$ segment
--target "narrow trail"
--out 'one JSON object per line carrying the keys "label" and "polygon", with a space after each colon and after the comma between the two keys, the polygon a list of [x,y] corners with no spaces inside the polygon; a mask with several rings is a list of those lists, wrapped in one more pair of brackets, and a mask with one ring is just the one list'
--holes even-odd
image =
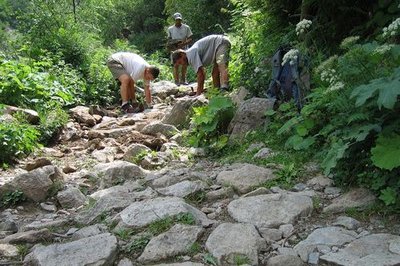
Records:
{"label": "narrow trail", "polygon": [[[224,165],[209,160],[202,149],[183,147],[180,129],[188,126],[187,115],[191,107],[206,104],[205,97],[189,97],[190,88],[178,87],[168,82],[158,82],[153,89],[157,104],[142,113],[119,116],[115,111],[94,107],[77,107],[71,110],[71,118],[55,146],[42,149],[19,163],[16,168],[0,173],[0,194],[19,189],[28,198],[28,202],[0,211],[0,265],[150,265],[200,266],[207,265],[400,265],[400,224],[396,221],[386,221],[378,217],[372,217],[366,222],[349,217],[347,209],[365,208],[376,200],[368,190],[360,189],[343,192],[312,165],[303,166],[310,178],[304,183],[299,183],[290,190],[284,190],[278,187],[267,189],[261,185],[276,178],[274,169],[243,163]],[[253,145],[249,152],[256,153],[268,147]],[[241,106],[254,103],[254,99],[242,101]],[[238,108],[244,113],[252,108]]]}

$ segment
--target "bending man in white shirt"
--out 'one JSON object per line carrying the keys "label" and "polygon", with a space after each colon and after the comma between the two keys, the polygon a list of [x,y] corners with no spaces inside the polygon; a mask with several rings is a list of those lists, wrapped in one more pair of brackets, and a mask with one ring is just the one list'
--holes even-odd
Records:
{"label": "bending man in white shirt", "polygon": [[[157,67],[149,65],[142,57],[136,54],[128,52],[119,52],[111,55],[107,61],[107,65],[114,78],[120,82],[120,91],[122,100],[121,109],[126,113],[138,112],[138,107],[133,105],[137,105],[135,94],[135,83],[139,80],[144,80],[144,88],[146,103],[151,106],[150,80],[151,81],[158,77],[160,71]],[[132,103],[129,102],[131,99]]]}

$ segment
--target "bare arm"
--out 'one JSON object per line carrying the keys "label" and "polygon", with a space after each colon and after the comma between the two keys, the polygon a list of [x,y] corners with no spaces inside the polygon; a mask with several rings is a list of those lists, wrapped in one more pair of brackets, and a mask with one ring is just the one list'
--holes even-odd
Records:
{"label": "bare arm", "polygon": [[144,89],[146,102],[147,104],[151,104],[152,101],[150,87],[150,81],[148,80],[144,80]]}
{"label": "bare arm", "polygon": [[197,72],[197,91],[196,95],[199,95],[203,92],[204,88],[205,75],[205,71],[203,66],[200,66]]}

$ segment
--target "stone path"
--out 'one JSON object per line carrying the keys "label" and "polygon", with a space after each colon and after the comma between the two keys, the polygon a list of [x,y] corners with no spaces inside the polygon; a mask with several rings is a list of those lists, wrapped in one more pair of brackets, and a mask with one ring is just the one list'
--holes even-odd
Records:
{"label": "stone path", "polygon": [[[173,84],[164,81],[156,84],[154,94],[158,104],[142,113],[117,117],[114,112],[96,107],[77,107],[71,110],[71,118],[55,147],[45,148],[19,163],[15,169],[0,172],[0,195],[17,190],[23,192],[29,201],[11,208],[0,210],[0,265],[120,265],[168,265],[185,266],[220,265],[400,265],[400,225],[396,223],[386,226],[379,217],[372,217],[367,224],[346,215],[346,208],[365,208],[376,200],[368,190],[356,189],[345,193],[333,186],[333,182],[311,167],[303,167],[310,179],[287,190],[276,187],[269,189],[262,187],[265,182],[275,179],[274,169],[248,164],[221,165],[206,159],[203,150],[183,147],[181,130],[188,127],[188,114],[191,107],[204,105],[208,101],[203,97],[196,98],[185,96],[190,89],[178,88]],[[243,88],[234,98],[241,106],[231,127],[234,138],[264,121],[260,118],[272,104],[264,99],[243,100]],[[250,151],[258,157],[271,156],[275,153],[263,145],[253,144]]]}

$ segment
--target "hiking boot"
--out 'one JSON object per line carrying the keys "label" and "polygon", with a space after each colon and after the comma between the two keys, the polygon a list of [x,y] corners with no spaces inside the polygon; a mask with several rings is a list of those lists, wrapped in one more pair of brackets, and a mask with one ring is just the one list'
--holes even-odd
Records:
{"label": "hiking boot", "polygon": [[133,106],[129,103],[125,103],[125,104],[121,106],[121,111],[126,114],[129,113],[134,113],[134,111],[135,111]]}

